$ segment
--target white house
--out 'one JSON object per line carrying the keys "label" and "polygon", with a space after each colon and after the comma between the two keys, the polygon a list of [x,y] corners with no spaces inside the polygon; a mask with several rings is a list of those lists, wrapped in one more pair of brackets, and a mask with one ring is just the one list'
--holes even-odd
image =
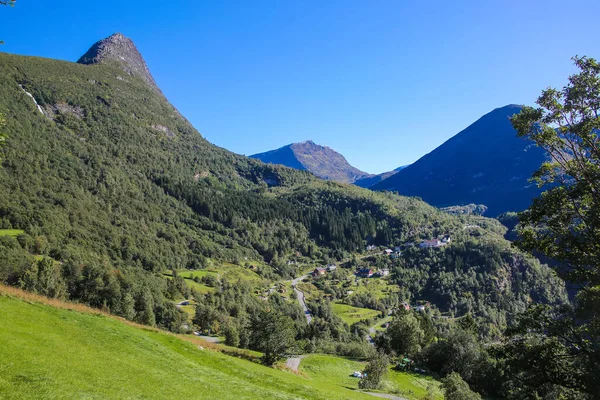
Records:
{"label": "white house", "polygon": [[386,255],[390,255],[394,252],[390,249],[385,249],[384,252]]}
{"label": "white house", "polygon": [[430,240],[426,240],[420,243],[419,247],[422,248],[432,248],[439,247],[443,244],[442,243],[439,239],[434,239]]}
{"label": "white house", "polygon": [[328,272],[332,272],[336,270],[337,268],[338,267],[334,264],[328,264],[326,268]]}

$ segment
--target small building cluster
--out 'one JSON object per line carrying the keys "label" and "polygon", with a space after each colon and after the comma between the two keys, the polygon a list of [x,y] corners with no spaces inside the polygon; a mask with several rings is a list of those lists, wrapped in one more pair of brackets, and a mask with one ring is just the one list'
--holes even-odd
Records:
{"label": "small building cluster", "polygon": [[421,248],[437,248],[445,246],[449,244],[450,244],[451,240],[450,236],[447,235],[441,238],[438,238],[430,240],[426,240],[420,243],[419,246]]}
{"label": "small building cluster", "polygon": [[337,265],[333,264],[328,264],[325,268],[321,267],[318,267],[314,269],[311,273],[312,276],[315,277],[323,276],[327,274],[327,272],[333,272],[337,270]]}
{"label": "small building cluster", "polygon": [[376,271],[370,268],[362,268],[355,273],[356,276],[360,278],[369,278],[373,277],[375,278],[380,277],[384,277],[389,276],[390,271],[387,268]]}

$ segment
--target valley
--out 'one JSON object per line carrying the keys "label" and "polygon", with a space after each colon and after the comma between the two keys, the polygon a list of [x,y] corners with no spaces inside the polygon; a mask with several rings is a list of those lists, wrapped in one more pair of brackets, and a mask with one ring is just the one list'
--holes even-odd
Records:
{"label": "valley", "polygon": [[[562,276],[532,254],[540,230],[518,231],[528,246],[512,242],[515,218],[537,218],[542,212],[512,218],[511,232],[493,215],[526,208],[541,190],[526,181],[547,157],[543,150],[516,136],[510,116],[528,117],[527,110],[513,105],[494,110],[417,162],[377,177],[352,167],[341,154],[308,140],[248,158],[209,143],[166,98],[132,40],[117,33],[92,45],[77,63],[0,53],[0,108],[7,123],[2,128],[9,138],[1,149],[0,190],[0,342],[10,344],[0,348],[0,398],[166,398],[248,398],[362,399],[378,397],[415,400],[444,398],[457,387],[470,399],[520,396],[518,364],[523,353],[518,347],[532,330],[513,332],[531,313],[572,308]],[[547,338],[542,334],[533,338],[532,350]]]}

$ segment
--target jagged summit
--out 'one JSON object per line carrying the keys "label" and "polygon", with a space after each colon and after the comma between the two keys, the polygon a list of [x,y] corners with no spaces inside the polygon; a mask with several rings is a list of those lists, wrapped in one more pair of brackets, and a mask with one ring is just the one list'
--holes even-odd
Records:
{"label": "jagged summit", "polygon": [[275,150],[249,156],[267,163],[280,164],[293,168],[301,170],[307,170],[315,175],[324,179],[336,181],[344,183],[352,183],[360,179],[373,176],[350,165],[344,157],[329,147],[317,144],[311,140],[307,140],[299,143],[293,143]]}
{"label": "jagged summit", "polygon": [[142,56],[136,47],[132,40],[120,33],[116,33],[95,43],[77,62],[78,63],[87,65],[101,63],[108,61],[117,61],[125,72],[131,75],[140,77],[156,90],[160,92]]}

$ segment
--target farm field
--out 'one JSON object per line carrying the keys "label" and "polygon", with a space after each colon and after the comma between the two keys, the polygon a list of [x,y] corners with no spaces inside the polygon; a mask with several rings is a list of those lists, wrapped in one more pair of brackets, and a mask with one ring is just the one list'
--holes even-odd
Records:
{"label": "farm field", "polygon": [[[301,360],[299,370],[311,379],[319,383],[324,387],[331,387],[332,389],[337,386],[342,385],[347,388],[358,389],[358,385],[359,379],[351,376],[354,371],[362,371],[365,366],[365,362],[356,361],[328,355],[310,355]],[[401,396],[413,400],[419,400],[425,397],[428,393],[428,386],[433,395],[433,399],[442,400],[443,396],[441,391],[439,382],[432,378],[416,374],[396,371],[390,367],[386,378],[382,385],[381,392]]]}
{"label": "farm field", "polygon": [[331,306],[334,313],[340,317],[343,321],[349,325],[351,325],[362,320],[373,318],[380,316],[380,312],[376,310],[361,308],[339,303],[332,303]]}
{"label": "farm field", "polygon": [[16,237],[24,232],[23,230],[15,229],[0,229],[0,236],[9,236]]}

